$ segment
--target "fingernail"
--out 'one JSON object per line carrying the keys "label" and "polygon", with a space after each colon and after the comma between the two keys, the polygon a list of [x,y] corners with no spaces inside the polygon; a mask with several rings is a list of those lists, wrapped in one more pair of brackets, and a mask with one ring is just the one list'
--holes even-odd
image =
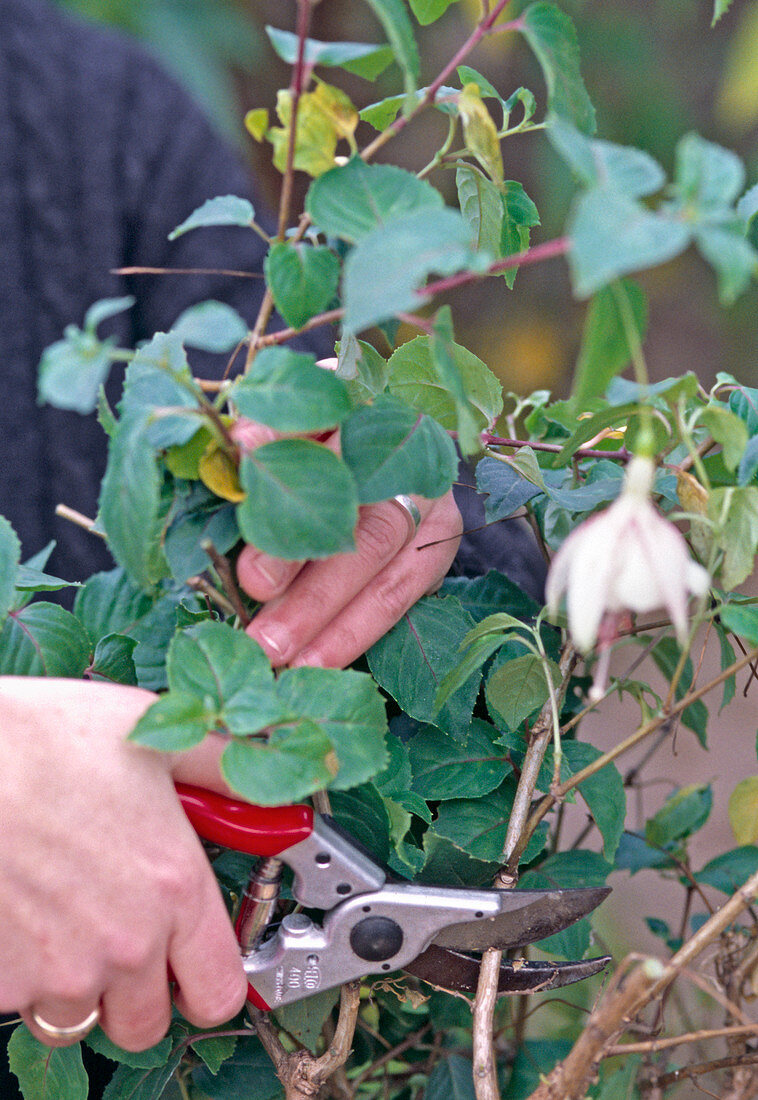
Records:
{"label": "fingernail", "polygon": [[287,563],[274,558],[260,560],[255,561],[255,567],[263,578],[265,582],[273,588],[278,588],[286,578],[288,566]]}
{"label": "fingernail", "polygon": [[269,657],[273,659],[283,660],[290,644],[289,636],[285,630],[281,628],[270,628],[265,630],[257,629],[256,633]]}

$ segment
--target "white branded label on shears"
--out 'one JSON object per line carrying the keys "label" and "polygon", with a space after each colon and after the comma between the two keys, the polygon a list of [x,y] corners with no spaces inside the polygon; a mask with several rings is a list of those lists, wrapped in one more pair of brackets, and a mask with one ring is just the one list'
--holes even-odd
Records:
{"label": "white branded label on shears", "polygon": [[276,969],[275,988],[275,1003],[280,1003],[287,992],[303,990],[309,993],[318,991],[321,986],[322,976],[318,961],[318,956],[308,956],[306,968],[294,966],[287,968],[281,965]]}

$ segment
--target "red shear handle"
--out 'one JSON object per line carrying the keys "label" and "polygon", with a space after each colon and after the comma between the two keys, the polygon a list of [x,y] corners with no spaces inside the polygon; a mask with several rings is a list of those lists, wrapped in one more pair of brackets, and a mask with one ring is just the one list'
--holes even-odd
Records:
{"label": "red shear handle", "polygon": [[212,843],[250,854],[267,857],[277,855],[310,836],[313,828],[313,810],[307,805],[289,805],[277,807],[263,807],[232,799],[204,789],[177,783],[176,788],[188,819],[199,836]]}

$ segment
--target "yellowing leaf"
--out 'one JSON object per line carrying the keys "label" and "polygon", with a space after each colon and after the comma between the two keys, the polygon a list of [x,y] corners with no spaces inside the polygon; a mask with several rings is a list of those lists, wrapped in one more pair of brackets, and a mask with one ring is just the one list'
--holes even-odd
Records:
{"label": "yellowing leaf", "polygon": [[[337,142],[343,137],[354,147],[353,135],[358,121],[358,115],[349,98],[338,89],[320,81],[315,91],[304,93],[300,98],[298,109],[294,161],[295,168],[316,177],[334,167]],[[277,99],[277,114],[283,126],[270,128],[267,135],[274,147],[274,163],[277,169],[283,173],[286,169],[292,109],[292,97],[289,90],[280,90]]]}
{"label": "yellowing leaf", "polygon": [[186,443],[169,447],[165,455],[165,463],[169,470],[175,477],[187,480],[199,480],[199,462],[213,436],[209,429],[202,426]]}
{"label": "yellowing leaf", "polygon": [[337,136],[347,140],[353,146],[353,136],[359,119],[358,112],[347,95],[339,89],[320,80],[313,94],[314,101],[323,114],[332,121]]}
{"label": "yellowing leaf", "polygon": [[213,492],[219,497],[236,503],[245,499],[245,494],[241,487],[238,476],[237,467],[227,452],[214,440],[208,445],[199,461],[198,470],[200,480]]}
{"label": "yellowing leaf", "polygon": [[738,783],[729,799],[728,808],[729,820],[736,840],[739,845],[755,844],[758,840],[758,776],[751,776]]}
{"label": "yellowing leaf", "polygon": [[[696,478],[688,472],[679,470],[677,474],[677,491],[679,499],[685,511],[699,515],[706,516],[708,508],[708,492]],[[710,526],[691,519],[690,526],[690,536],[694,549],[703,560],[708,559],[712,542],[712,536]]]}
{"label": "yellowing leaf", "polygon": [[496,126],[487,108],[482,99],[479,87],[474,83],[467,83],[458,97],[458,107],[462,122],[464,137],[468,150],[473,154],[495,183],[502,188],[504,177],[501,149]]}
{"label": "yellowing leaf", "polygon": [[256,108],[248,111],[244,118],[244,123],[247,130],[256,141],[261,142],[265,138],[269,123],[269,111],[265,108]]}

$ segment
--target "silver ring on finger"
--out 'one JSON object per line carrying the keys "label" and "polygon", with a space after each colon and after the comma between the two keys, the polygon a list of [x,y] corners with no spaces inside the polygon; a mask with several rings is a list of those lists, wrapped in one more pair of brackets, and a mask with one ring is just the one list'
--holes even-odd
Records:
{"label": "silver ring on finger", "polygon": [[400,549],[404,548],[414,539],[421,521],[421,514],[418,507],[411,497],[403,494],[400,494],[390,498],[389,503],[393,504],[400,509],[406,520],[408,528],[407,536]]}
{"label": "silver ring on finger", "polygon": [[100,1007],[95,1007],[84,1020],[77,1024],[64,1026],[53,1025],[47,1021],[32,1007],[30,1011],[31,1017],[38,1029],[48,1038],[57,1041],[77,1041],[83,1039],[96,1025],[100,1018]]}

